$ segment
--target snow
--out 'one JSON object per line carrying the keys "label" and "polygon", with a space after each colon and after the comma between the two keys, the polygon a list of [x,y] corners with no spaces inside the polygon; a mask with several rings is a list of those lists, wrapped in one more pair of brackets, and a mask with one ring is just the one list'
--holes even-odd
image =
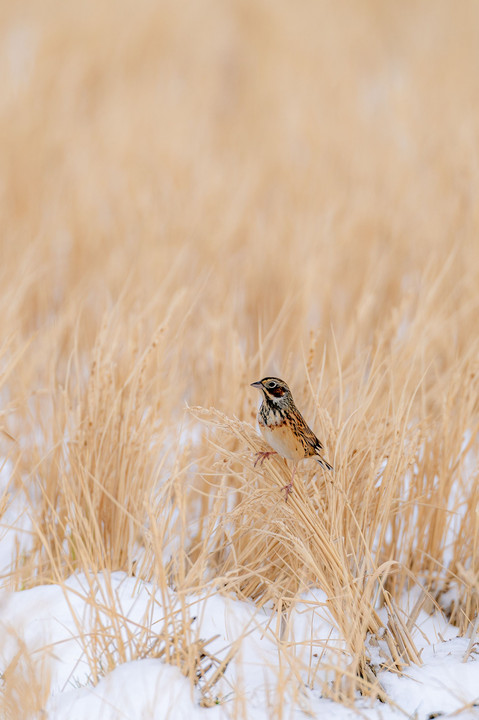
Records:
{"label": "snow", "polygon": [[163,720],[174,718],[180,720],[207,718],[214,720],[221,717],[219,706],[210,710],[199,707],[192,695],[188,681],[177,668],[159,661],[146,659],[122,664],[102,679],[96,687],[71,690],[53,697],[48,708],[48,718],[58,720],[66,718],[70,720],[115,720],[119,718],[147,718],[153,720]]}
{"label": "snow", "polygon": [[[247,718],[253,720],[266,720],[271,717],[298,718],[311,717],[344,720],[360,717],[372,720],[427,719],[439,715],[467,720],[479,717],[479,645],[476,637],[462,638],[439,611],[418,613],[413,634],[423,665],[406,667],[402,675],[381,670],[381,641],[368,640],[372,663],[391,703],[374,702],[358,695],[354,708],[347,708],[322,696],[322,690],[333,678],[331,666],[348,662],[345,643],[334,626],[323,590],[312,588],[281,618],[272,610],[222,594],[211,584],[198,595],[180,596],[171,589],[160,591],[155,585],[120,572],[87,576],[79,573],[71,576],[64,584],[39,586],[19,592],[0,591],[0,674],[13,665],[26,676],[33,665],[44,680],[46,703],[41,717],[51,720],[115,719],[142,720]],[[207,683],[218,664],[228,662],[222,675],[209,692],[210,707],[202,707],[200,690],[173,664],[165,662],[163,638],[171,634],[176,622],[188,627],[190,645],[201,642],[214,661],[200,682]],[[12,550],[28,529],[21,505],[21,495],[12,492],[11,504],[1,521],[0,568],[12,562]],[[418,601],[418,589],[405,594],[400,605],[407,616]],[[10,467],[4,463],[0,477],[0,494],[7,487]]]}
{"label": "snow", "polygon": [[[437,713],[454,713],[474,703],[478,706],[469,716],[479,718],[479,663],[471,656],[466,663],[469,641],[464,638],[457,638],[426,647],[423,652],[423,667],[411,666],[402,678],[387,672],[381,674],[381,681],[387,693],[398,701],[407,714],[413,717],[428,717]],[[461,717],[469,717],[464,712]]]}
{"label": "snow", "polygon": [[[273,636],[275,619],[270,611],[258,611],[253,604],[215,594],[188,597],[187,611],[197,638],[213,639],[206,648],[221,661],[237,643],[237,650],[215,692],[225,700],[209,709],[199,706],[199,694],[177,668],[158,659],[126,659],[109,672],[94,686],[79,630],[86,636],[94,629],[95,614],[91,611],[92,587],[106,629],[109,606],[124,617],[125,628],[132,629],[147,621],[153,634],[161,629],[164,618],[179,609],[178,599],[173,591],[166,600],[170,613],[165,612],[165,598],[150,584],[117,572],[107,579],[100,574],[95,581],[82,575],[72,576],[65,586],[41,586],[20,592],[4,592],[0,595],[1,641],[0,662],[3,670],[12,662],[23,642],[30,657],[47,664],[50,692],[45,717],[55,718],[132,718],[228,718],[231,713],[234,695],[241,694],[247,704],[249,718],[266,718],[282,673],[290,672],[283,666]],[[410,666],[402,677],[390,672],[380,672],[379,679],[390,698],[400,709],[377,702],[372,705],[359,697],[357,705],[363,717],[385,720],[407,716],[420,720],[438,712],[453,713],[479,700],[479,663],[475,652],[470,653],[470,639],[460,637],[438,612],[432,617],[423,612],[417,620],[422,632],[417,632],[416,642],[422,637],[422,667]],[[327,645],[341,649],[342,643],[329,618],[322,591],[312,590],[295,608],[286,624],[285,637],[298,645],[298,656],[307,661],[312,652],[321,653]],[[313,688],[303,692],[303,697],[294,699],[291,692],[285,693],[284,717],[301,717],[304,711],[315,717],[348,718],[357,716],[356,712],[321,697],[316,682]],[[461,718],[479,717],[479,709],[470,709],[459,714]],[[437,642],[438,636],[451,638]]]}

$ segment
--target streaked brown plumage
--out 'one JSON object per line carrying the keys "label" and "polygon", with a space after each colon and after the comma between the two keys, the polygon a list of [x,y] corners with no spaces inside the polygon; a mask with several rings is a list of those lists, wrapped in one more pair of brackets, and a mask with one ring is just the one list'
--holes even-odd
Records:
{"label": "streaked brown plumage", "polygon": [[258,453],[255,465],[259,462],[263,463],[266,458],[273,454],[277,453],[283,457],[292,460],[294,464],[290,483],[283,488],[286,492],[285,501],[293,488],[293,483],[297,465],[300,460],[311,457],[315,457],[322,467],[329,470],[333,470],[332,466],[325,460],[321,453],[323,446],[314,433],[307,424],[295,405],[290,389],[284,381],[275,377],[267,377],[251,385],[261,390],[263,395],[263,400],[258,413],[258,421],[262,436],[273,449],[272,451]]}

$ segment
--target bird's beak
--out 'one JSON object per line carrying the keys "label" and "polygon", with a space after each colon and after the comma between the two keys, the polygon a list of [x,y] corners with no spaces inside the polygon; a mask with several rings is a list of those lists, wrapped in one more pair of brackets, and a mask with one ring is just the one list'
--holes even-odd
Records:
{"label": "bird's beak", "polygon": [[251,386],[254,387],[262,389],[261,388],[263,387],[261,381],[258,381],[251,383]]}

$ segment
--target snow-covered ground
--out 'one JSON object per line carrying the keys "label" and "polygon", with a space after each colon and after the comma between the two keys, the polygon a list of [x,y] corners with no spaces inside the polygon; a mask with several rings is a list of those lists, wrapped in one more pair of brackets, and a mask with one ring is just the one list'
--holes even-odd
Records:
{"label": "snow-covered ground", "polygon": [[[159,659],[126,660],[93,685],[84,642],[79,640],[79,623],[86,638],[95,626],[90,603],[91,583],[83,576],[74,576],[64,587],[44,586],[16,593],[3,592],[0,598],[2,637],[0,660],[3,669],[16,657],[22,641],[31,657],[42,663],[42,675],[50,680],[50,694],[46,707],[46,717],[75,719],[112,718],[225,718],[233,714],[240,693],[249,718],[264,719],[272,716],[278,684],[288,675],[269,630],[270,612],[256,610],[254,605],[218,595],[188,599],[188,612],[195,621],[197,638],[213,639],[207,646],[209,652],[222,661],[240,639],[233,658],[213,691],[222,702],[210,708],[199,707],[199,691],[192,691],[189,682],[177,668]],[[368,718],[430,718],[439,713],[455,713],[455,717],[468,718],[479,717],[479,707],[466,710],[467,704],[479,703],[479,662],[469,639],[457,637],[457,632],[438,614],[432,617],[424,613],[419,619],[415,641],[422,635],[422,667],[410,666],[403,677],[387,672],[380,673],[381,683],[396,707],[377,702],[373,704],[358,697],[357,712],[322,698],[318,688],[303,690],[299,698],[286,690],[282,717],[316,717],[349,718],[360,714]],[[107,608],[107,597],[111,598],[117,612],[125,617],[125,628],[131,632],[149,618],[152,634],[163,627],[164,599],[152,586],[118,572],[110,576],[107,589],[100,575],[96,582],[96,601]],[[316,640],[319,646],[330,636],[332,645],[340,642],[327,618],[322,592],[309,592],[292,612],[287,627],[287,639],[309,654]],[[176,604],[172,591],[167,602],[170,609]],[[102,627],[109,628],[106,612]]]}
{"label": "snow-covered ground", "polygon": [[[378,677],[391,702],[387,704],[357,696],[356,708],[347,708],[322,696],[321,689],[329,680],[327,668],[308,678],[308,667],[337,662],[343,646],[328,614],[324,593],[319,589],[308,591],[281,622],[273,612],[208,589],[200,596],[178,597],[173,590],[162,592],[152,584],[118,572],[90,577],[77,573],[63,585],[40,586],[20,592],[0,591],[0,673],[13,666],[16,672],[32,673],[44,679],[46,700],[42,718],[77,720],[196,718],[246,717],[251,719],[316,717],[346,719],[360,716],[377,720],[408,718],[423,720],[435,717],[479,718],[479,666],[477,638],[458,637],[458,631],[440,614],[419,613],[414,634],[415,645],[421,652],[422,665],[408,667],[402,676],[380,670]],[[213,660],[202,659],[203,689],[221,662],[229,660],[225,670],[209,692],[211,707],[200,706],[201,691],[193,686],[177,667],[164,661],[164,642],[158,643],[158,637],[168,637],[175,619],[188,627],[192,643],[201,641]],[[14,535],[28,544],[28,524],[19,499],[13,501],[0,529],[0,564],[4,569],[14,546]],[[277,640],[280,626],[282,641],[297,661],[292,669]],[[380,645],[370,645],[372,663],[380,666]],[[101,657],[99,675],[96,679],[89,657]],[[404,596],[403,607],[414,604],[415,598]],[[1,476],[6,481],[8,465]]]}

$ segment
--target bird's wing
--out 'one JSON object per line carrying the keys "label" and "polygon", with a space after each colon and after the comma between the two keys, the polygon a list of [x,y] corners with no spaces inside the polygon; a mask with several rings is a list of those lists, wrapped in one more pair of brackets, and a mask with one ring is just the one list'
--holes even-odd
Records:
{"label": "bird's wing", "polygon": [[311,455],[319,453],[323,448],[323,446],[315,434],[308,425],[300,413],[295,409],[293,413],[298,427],[304,440],[306,450],[311,449]]}

